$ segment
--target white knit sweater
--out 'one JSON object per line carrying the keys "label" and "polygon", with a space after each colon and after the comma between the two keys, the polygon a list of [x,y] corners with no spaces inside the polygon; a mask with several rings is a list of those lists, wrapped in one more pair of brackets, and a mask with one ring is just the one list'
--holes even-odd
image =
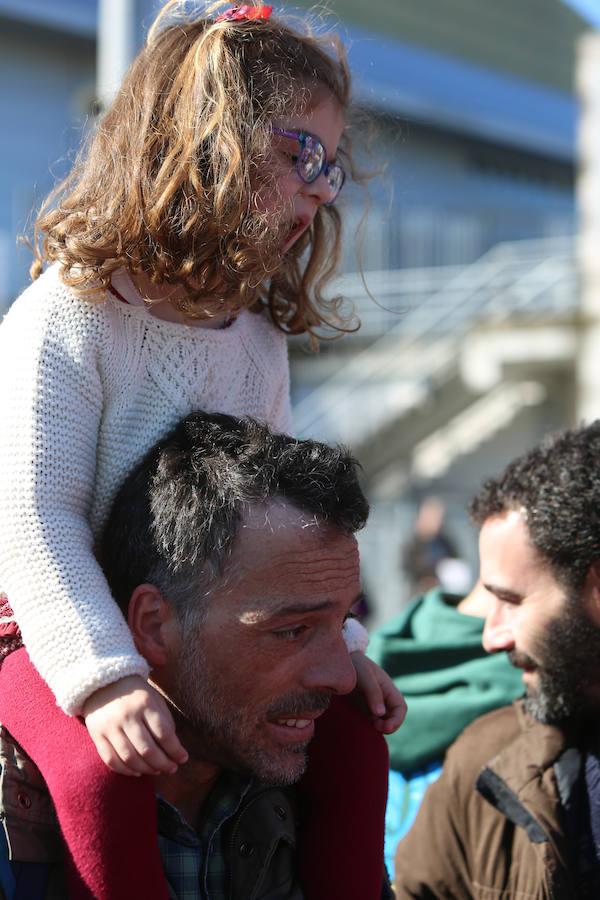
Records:
{"label": "white knit sweater", "polygon": [[112,597],[92,550],[115,494],[128,473],[163,434],[194,408],[253,416],[280,431],[291,430],[286,339],[264,316],[243,311],[228,329],[215,330],[162,321],[140,307],[128,305],[109,295],[97,302],[77,298],[61,281],[56,265],[47,271],[13,304],[0,329],[0,588],[7,594],[33,662],[66,712],[78,715],[86,698],[100,687],[131,674],[148,675],[148,666],[136,650],[124,619]]}

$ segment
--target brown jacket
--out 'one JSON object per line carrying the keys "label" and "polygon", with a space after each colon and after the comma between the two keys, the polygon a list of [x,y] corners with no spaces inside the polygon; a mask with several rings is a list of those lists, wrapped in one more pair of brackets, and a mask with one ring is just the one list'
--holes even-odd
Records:
{"label": "brown jacket", "polygon": [[561,730],[537,723],[524,712],[521,700],[512,706],[497,710],[473,722],[449,750],[440,779],[429,788],[412,829],[400,843],[396,856],[396,893],[398,900],[409,898],[458,898],[462,900],[576,900],[579,896],[575,867],[565,829],[564,805],[570,803],[580,773],[580,754]]}

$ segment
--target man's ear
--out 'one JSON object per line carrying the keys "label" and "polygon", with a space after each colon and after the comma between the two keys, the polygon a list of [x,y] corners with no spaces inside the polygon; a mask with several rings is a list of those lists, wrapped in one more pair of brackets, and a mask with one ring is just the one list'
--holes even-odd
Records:
{"label": "man's ear", "polygon": [[166,664],[175,634],[178,630],[171,605],[167,602],[158,588],[151,584],[140,584],[133,590],[129,603],[127,619],[137,650],[145,658],[152,668],[161,667]]}
{"label": "man's ear", "polygon": [[596,560],[590,567],[586,580],[585,591],[586,589],[586,605],[588,613],[593,622],[596,627],[600,628],[600,560]]}

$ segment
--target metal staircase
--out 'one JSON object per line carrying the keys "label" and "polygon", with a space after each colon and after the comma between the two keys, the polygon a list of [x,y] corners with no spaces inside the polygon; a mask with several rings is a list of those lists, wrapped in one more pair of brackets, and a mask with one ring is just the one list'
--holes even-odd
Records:
{"label": "metal staircase", "polygon": [[335,288],[354,303],[362,324],[360,335],[372,341],[366,347],[362,343],[358,352],[295,407],[294,416],[297,433],[348,444],[369,467],[380,468],[390,453],[401,454],[481,400],[481,393],[470,389],[460,374],[460,357],[465,338],[483,325],[496,327],[517,320],[521,326],[558,321],[569,317],[577,307],[576,273],[573,238],[553,238],[499,244],[470,266],[367,274],[367,282],[376,302],[367,296],[360,275],[345,276]]}

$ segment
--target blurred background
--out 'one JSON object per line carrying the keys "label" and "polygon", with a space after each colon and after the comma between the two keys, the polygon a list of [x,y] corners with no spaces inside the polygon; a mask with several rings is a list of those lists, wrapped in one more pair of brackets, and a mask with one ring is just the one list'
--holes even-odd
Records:
{"label": "blurred background", "polygon": [[[365,595],[374,625],[400,610],[414,591],[441,581],[447,590],[466,594],[477,574],[476,540],[464,508],[481,481],[552,430],[600,416],[600,37],[600,0],[360,0],[329,0],[327,7],[348,48],[355,86],[354,142],[364,168],[382,171],[368,186],[368,218],[364,224],[365,192],[352,187],[342,196],[346,234],[342,277],[335,288],[353,305],[363,325],[357,333],[323,345],[315,357],[302,339],[291,341],[292,391],[298,433],[346,443],[361,462],[373,514],[362,538]],[[35,208],[70,165],[77,147],[133,57],[160,3],[143,0],[0,0],[0,312],[4,312],[28,281],[29,252],[16,238],[29,229]],[[276,9],[301,14],[312,2],[276,3]]]}

